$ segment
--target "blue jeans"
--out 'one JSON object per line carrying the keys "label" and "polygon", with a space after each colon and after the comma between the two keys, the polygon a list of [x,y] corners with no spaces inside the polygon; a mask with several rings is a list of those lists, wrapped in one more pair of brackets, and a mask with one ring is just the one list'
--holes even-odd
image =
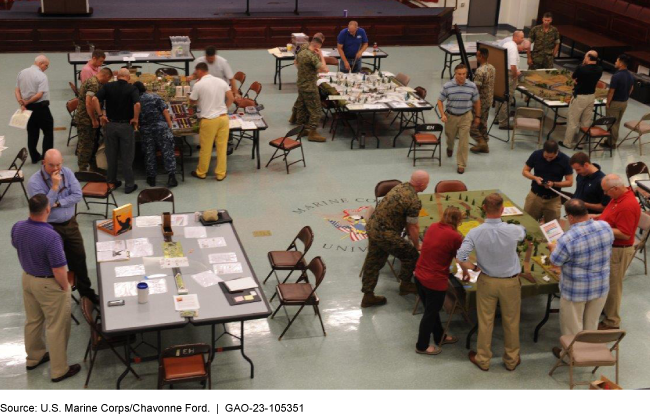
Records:
{"label": "blue jeans", "polygon": [[[348,61],[350,65],[352,73],[356,73],[360,72],[361,68],[361,59],[357,59],[356,64],[354,62],[354,58],[347,58]],[[339,70],[342,72],[347,73],[349,72],[345,69],[345,65],[344,62],[341,58],[339,61]]]}

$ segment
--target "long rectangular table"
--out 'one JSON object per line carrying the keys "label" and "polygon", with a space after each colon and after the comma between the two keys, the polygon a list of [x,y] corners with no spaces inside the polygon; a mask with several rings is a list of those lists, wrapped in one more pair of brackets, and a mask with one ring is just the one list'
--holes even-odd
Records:
{"label": "long rectangular table", "polygon": [[[163,256],[163,236],[160,226],[144,227],[137,227],[137,217],[133,218],[133,230],[115,237],[94,228],[94,242],[147,238],[153,246],[153,257],[131,258],[127,261],[107,262],[97,262],[97,271],[102,321],[102,330],[107,334],[118,335],[147,332],[156,332],[158,340],[158,354],[162,353],[161,342],[161,331],[184,327],[190,324],[197,326],[208,325],[212,326],[212,347],[216,344],[215,331],[216,325],[232,322],[240,322],[241,330],[239,345],[224,347],[214,351],[240,350],[242,355],[251,364],[251,379],[254,375],[254,364],[244,353],[244,322],[248,320],[267,318],[271,313],[270,307],[233,224],[228,223],[215,226],[205,227],[207,238],[223,237],[226,243],[224,247],[201,249],[197,238],[184,238],[184,227],[202,227],[201,222],[194,222],[194,213],[184,213],[176,216],[186,217],[187,226],[172,226],[173,233],[172,241],[181,243],[184,255],[188,258],[189,266],[175,269],[163,269],[157,261]],[[242,267],[242,273],[218,275],[225,280],[246,277],[253,277],[258,285],[256,291],[262,301],[230,306],[218,284],[204,288],[193,279],[192,275],[214,268],[208,258],[211,253],[234,253]],[[115,268],[125,266],[142,264],[145,266],[145,275],[166,274],[163,278],[168,292],[159,294],[150,294],[147,304],[138,304],[137,296],[117,297],[114,284],[143,280],[144,276],[116,277]],[[190,294],[198,294],[200,306],[198,317],[184,318],[175,310],[173,296],[178,294],[174,278],[174,271],[179,271]],[[108,301],[124,298],[125,306],[109,307]],[[122,380],[128,373],[128,367],[116,382],[118,390]],[[130,350],[127,346],[126,361],[131,364]],[[154,284],[160,279],[151,279]]]}
{"label": "long rectangular table", "polygon": [[[135,64],[140,63],[155,63],[162,66],[185,70],[186,75],[190,75],[190,63],[195,59],[191,51],[189,56],[178,57],[174,57],[167,51],[112,51],[106,52],[106,58],[103,65],[120,64],[130,67]],[[91,52],[68,53],[68,61],[73,67],[73,74],[75,86],[78,86],[78,75],[81,70],[76,70],[78,66],[84,66],[91,58]],[[183,63],[182,67],[170,65],[172,63]]]}
{"label": "long rectangular table", "polygon": [[[281,70],[289,66],[293,66],[293,62],[295,59],[295,52],[280,52],[278,53],[271,53],[275,60],[274,84],[278,84],[280,91],[282,88]],[[378,52],[367,51],[363,53],[362,60],[368,60],[372,59],[372,64],[371,64],[373,71],[378,71],[381,67],[381,60],[386,58],[390,55],[378,48]],[[328,57],[333,57],[340,60],[340,55],[337,48],[321,49]],[[282,64],[288,61],[292,62],[288,64]]]}

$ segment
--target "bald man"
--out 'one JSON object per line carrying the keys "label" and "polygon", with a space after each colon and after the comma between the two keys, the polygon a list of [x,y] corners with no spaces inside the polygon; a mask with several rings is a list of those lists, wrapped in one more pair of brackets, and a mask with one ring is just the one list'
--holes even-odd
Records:
{"label": "bald man", "polygon": [[[507,42],[502,46],[507,50],[507,57],[509,73],[509,86],[508,84],[510,101],[511,101],[510,108],[514,111],[514,101],[518,78],[521,73],[519,69],[520,56],[519,53],[518,46],[522,44],[524,40],[524,33],[521,31],[515,31],[512,40]],[[499,128],[503,130],[513,128],[513,124],[508,121],[509,116],[508,111],[508,106],[502,103],[498,114]]]}
{"label": "bald man", "polygon": [[342,30],[337,37],[337,48],[340,56],[339,67],[340,71],[347,73],[356,73],[361,71],[361,62],[363,53],[368,47],[368,38],[364,29],[359,27],[358,22],[354,21],[350,21],[347,28]]}
{"label": "bald man", "polygon": [[[399,295],[416,294],[416,286],[412,281],[412,277],[419,254],[419,215],[422,205],[417,194],[425,190],[429,182],[429,175],[426,171],[418,170],[412,174],[410,181],[395,186],[381,201],[368,221],[366,228],[369,242],[367,255],[363,266],[362,289],[364,294],[361,304],[362,308],[383,305],[387,302],[386,297],[374,295],[374,290],[378,281],[378,274],[385,264],[389,255],[393,255],[401,261]],[[402,238],[402,232],[406,229],[409,241]]]}
{"label": "bald man", "polygon": [[91,286],[86,265],[86,256],[83,239],[75,215],[75,205],[82,200],[82,194],[81,187],[73,172],[68,168],[63,166],[63,156],[57,149],[50,149],[45,153],[41,169],[32,175],[28,182],[28,193],[30,197],[39,194],[43,194],[47,196],[51,210],[47,221],[62,238],[68,269],[74,273],[76,280],[76,286],[81,296],[87,297],[96,304],[99,304],[98,298]]}
{"label": "bald man", "polygon": [[32,163],[36,165],[42,158],[42,154],[37,149],[39,139],[40,131],[43,131],[42,153],[44,154],[49,149],[53,148],[53,118],[49,108],[50,103],[49,99],[49,82],[45,72],[49,67],[49,60],[45,55],[40,55],[36,57],[33,65],[23,70],[18,74],[15,92],[15,97],[21,110],[29,110],[33,112],[27,124],[28,144],[28,148]]}

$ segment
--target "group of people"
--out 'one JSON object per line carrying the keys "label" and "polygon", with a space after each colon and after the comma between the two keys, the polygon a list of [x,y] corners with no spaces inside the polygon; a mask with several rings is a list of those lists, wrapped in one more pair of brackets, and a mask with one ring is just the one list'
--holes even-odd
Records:
{"label": "group of people", "polygon": [[[454,259],[462,271],[464,281],[470,280],[469,270],[478,272],[476,305],[478,320],[477,350],[469,352],[469,360],[483,371],[488,371],[492,355],[491,346],[496,311],[499,304],[504,334],[504,364],[511,372],[521,363],[519,333],[521,302],[520,273],[522,269],[517,246],[527,235],[524,226],[503,222],[504,198],[497,193],[487,195],[481,205],[486,217],[481,225],[470,230],[464,238],[458,230],[464,218],[458,207],[450,206],[443,211],[439,222],[429,227],[420,242],[418,221],[422,205],[417,195],[428,187],[429,175],[424,171],[415,171],[409,182],[397,185],[381,200],[367,224],[369,247],[363,267],[361,308],[386,305],[387,299],[374,293],[380,271],[390,254],[401,260],[399,295],[417,293],[425,309],[420,324],[415,353],[433,355],[441,353],[440,345],[458,342],[457,337],[444,333],[439,314],[444,302],[449,284],[450,268]],[[622,280],[634,256],[635,233],[640,221],[641,209],[633,191],[615,174],[606,175],[583,153],[576,153],[570,158],[560,152],[556,142],[548,141],[542,150],[535,151],[526,163],[523,174],[531,183],[531,191],[526,198],[525,211],[537,220],[549,221],[559,219],[561,203],[558,189],[573,185],[573,168],[578,174],[576,192],[563,204],[570,229],[555,242],[548,245],[550,263],[561,268],[560,287],[560,325],[562,335],[574,335],[583,330],[605,330],[621,328]],[[560,359],[562,349],[555,347],[552,353]],[[470,261],[471,253],[475,253],[476,263]]]}

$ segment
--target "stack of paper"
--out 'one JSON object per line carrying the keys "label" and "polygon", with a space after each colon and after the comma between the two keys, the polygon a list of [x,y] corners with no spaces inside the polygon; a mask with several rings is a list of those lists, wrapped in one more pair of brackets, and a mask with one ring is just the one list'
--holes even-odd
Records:
{"label": "stack of paper", "polygon": [[228,281],[225,282],[226,286],[230,292],[240,291],[254,288],[258,287],[256,281],[251,277],[242,278]]}

